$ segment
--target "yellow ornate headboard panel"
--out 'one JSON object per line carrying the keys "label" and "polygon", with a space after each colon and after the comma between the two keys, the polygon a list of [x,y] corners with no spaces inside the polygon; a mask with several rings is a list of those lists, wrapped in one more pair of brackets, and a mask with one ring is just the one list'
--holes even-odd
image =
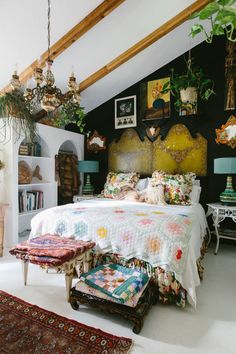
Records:
{"label": "yellow ornate headboard panel", "polygon": [[118,142],[114,141],[109,145],[108,154],[108,165],[109,171],[114,171],[129,172],[133,171],[138,172],[145,175],[145,174],[149,175],[153,172],[152,167],[152,149],[153,151],[152,143],[146,136],[144,140],[145,141],[141,141],[137,133],[134,129],[130,128],[125,130]]}
{"label": "yellow ornate headboard panel", "polygon": [[193,138],[185,125],[181,124],[175,124],[170,130],[166,138],[162,141],[160,135],[153,144],[153,170],[162,170],[169,173],[179,173],[194,172],[200,176],[205,176],[207,173],[207,140],[202,135],[198,133],[196,138]]}

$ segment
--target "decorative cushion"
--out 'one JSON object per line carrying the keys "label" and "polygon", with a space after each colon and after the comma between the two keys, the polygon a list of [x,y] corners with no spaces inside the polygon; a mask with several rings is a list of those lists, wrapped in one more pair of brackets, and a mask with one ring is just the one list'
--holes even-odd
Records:
{"label": "decorative cushion", "polygon": [[148,187],[148,185],[150,178],[142,178],[141,180],[140,178],[135,187],[135,189],[138,191],[142,191]]}
{"label": "decorative cushion", "polygon": [[172,204],[191,205],[190,194],[192,190],[193,183],[196,177],[195,173],[177,174],[175,175],[167,174],[161,171],[154,171],[152,175],[152,186],[163,185],[164,189],[165,199],[167,203]]}
{"label": "decorative cushion", "polygon": [[104,197],[109,198],[115,198],[120,192],[122,188],[126,187],[130,189],[133,189],[136,185],[139,179],[139,174],[137,173],[121,173],[109,172],[107,176],[106,182],[104,186],[104,192],[103,190]]}
{"label": "decorative cushion", "polygon": [[127,268],[117,264],[108,264],[99,266],[93,269],[88,272],[81,275],[81,279],[88,285],[94,288],[111,297],[116,298],[118,302],[123,303],[127,301],[136,294],[140,292],[144,286],[149,280],[148,275],[141,272],[135,269]]}

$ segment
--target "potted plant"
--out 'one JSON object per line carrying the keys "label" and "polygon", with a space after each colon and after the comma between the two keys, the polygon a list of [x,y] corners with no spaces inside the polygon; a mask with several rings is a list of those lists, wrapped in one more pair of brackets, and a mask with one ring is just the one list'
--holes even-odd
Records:
{"label": "potted plant", "polygon": [[71,123],[76,124],[79,129],[80,133],[84,133],[85,121],[85,116],[84,107],[81,107],[79,103],[77,103],[69,101],[69,102],[63,105],[60,109],[56,116],[55,121],[56,126],[59,127],[65,127],[66,125]]}
{"label": "potted plant", "polygon": [[4,118],[4,124],[9,125],[13,124],[13,128],[15,128],[16,136],[16,141],[22,136],[22,130],[26,137],[33,141],[36,135],[36,126],[35,121],[31,112],[33,108],[32,103],[31,105],[25,101],[22,91],[17,89],[10,92],[6,92],[0,96],[0,118]]}
{"label": "potted plant", "polygon": [[194,37],[199,33],[203,33],[206,38],[206,42],[211,43],[213,38],[213,36],[226,35],[227,39],[231,41],[236,41],[236,38],[233,33],[236,27],[236,11],[235,6],[236,0],[216,0],[212,1],[199,11],[193,14],[190,18],[198,18],[201,22],[206,20],[210,23],[211,27],[210,32],[205,29],[201,23],[197,23],[191,26],[191,36]]}
{"label": "potted plant", "polygon": [[208,100],[210,96],[214,93],[213,86],[214,88],[214,83],[211,79],[207,79],[204,74],[202,68],[198,67],[193,64],[193,60],[191,57],[187,62],[186,70],[180,74],[175,73],[173,67],[171,70],[171,76],[170,81],[163,85],[162,93],[166,93],[170,91],[175,98],[176,96],[175,107],[179,112],[183,105],[187,107],[188,105],[192,105],[191,109],[194,111],[194,107],[196,108],[197,103],[197,99]]}

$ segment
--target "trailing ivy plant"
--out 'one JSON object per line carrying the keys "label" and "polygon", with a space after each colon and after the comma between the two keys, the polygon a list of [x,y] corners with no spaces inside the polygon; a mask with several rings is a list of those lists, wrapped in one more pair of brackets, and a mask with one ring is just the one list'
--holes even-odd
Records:
{"label": "trailing ivy plant", "polygon": [[199,98],[203,100],[208,100],[212,94],[215,94],[214,89],[214,84],[213,80],[206,78],[203,71],[200,67],[194,65],[194,59],[192,58],[186,62],[186,70],[180,74],[175,73],[173,67],[171,70],[171,76],[170,81],[163,85],[162,94],[169,92],[176,98],[175,107],[177,111],[182,104],[180,97],[180,91],[189,87],[195,87]]}
{"label": "trailing ivy plant", "polygon": [[63,105],[57,115],[55,119],[55,122],[56,126],[60,127],[64,127],[68,124],[72,123],[76,125],[79,129],[80,133],[84,133],[85,131],[85,116],[84,107],[81,107],[79,103],[75,103],[69,101],[69,102]]}
{"label": "trailing ivy plant", "polygon": [[[236,41],[236,38],[234,34],[234,31],[236,27],[236,10],[235,6],[236,0],[216,0],[212,1],[202,9],[191,16],[191,18],[198,18],[200,23],[197,23],[192,26],[190,36],[194,37],[200,33],[203,33],[206,38],[206,42],[211,43],[213,38],[213,36],[226,35],[227,39],[234,42]],[[201,23],[205,20],[210,21],[211,29],[209,33]]]}
{"label": "trailing ivy plant", "polygon": [[[20,90],[12,90],[14,91],[4,93],[0,97],[0,118],[4,118],[2,122],[3,122],[1,128],[2,128],[7,125],[12,126],[16,134],[15,140],[19,140],[23,133],[30,141],[34,141],[36,134],[36,126],[34,118],[32,113],[33,109],[33,105],[26,102],[24,98],[23,92]],[[5,129],[1,129],[3,133],[4,130]]]}

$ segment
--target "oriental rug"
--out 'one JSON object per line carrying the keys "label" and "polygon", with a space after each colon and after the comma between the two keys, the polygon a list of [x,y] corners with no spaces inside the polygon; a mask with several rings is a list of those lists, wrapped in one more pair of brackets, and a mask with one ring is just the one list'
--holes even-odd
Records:
{"label": "oriental rug", "polygon": [[1,354],[78,354],[125,354],[129,353],[132,345],[132,340],[124,337],[118,337],[92,327],[87,326],[76,321],[69,319],[26,302],[5,292],[0,291],[0,350]]}

